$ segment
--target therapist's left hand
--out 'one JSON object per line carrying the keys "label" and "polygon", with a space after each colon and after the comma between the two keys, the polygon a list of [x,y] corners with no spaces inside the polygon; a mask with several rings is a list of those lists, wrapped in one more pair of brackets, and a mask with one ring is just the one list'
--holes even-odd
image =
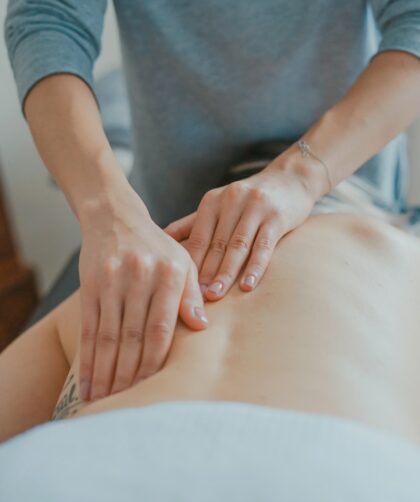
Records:
{"label": "therapist's left hand", "polygon": [[313,166],[310,159],[292,158],[283,153],[259,173],[250,177],[207,192],[202,199],[197,211],[168,225],[164,230],[178,241],[188,239],[182,244],[189,252],[199,271],[199,283],[203,294],[207,300],[219,300],[227,293],[241,273],[240,288],[244,291],[251,291],[258,285],[270,261],[273,251],[281,238],[302,223],[308,217],[315,202],[321,194],[320,181],[312,174],[320,171],[319,166]]}

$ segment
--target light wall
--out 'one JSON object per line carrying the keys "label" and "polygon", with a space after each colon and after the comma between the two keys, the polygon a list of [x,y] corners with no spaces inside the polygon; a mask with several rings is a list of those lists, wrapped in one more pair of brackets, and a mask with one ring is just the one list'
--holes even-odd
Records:
{"label": "light wall", "polygon": [[[26,262],[36,269],[41,290],[46,291],[71,254],[79,244],[79,232],[77,223],[61,193],[53,187],[34,147],[26,124],[21,115],[11,71],[7,60],[5,44],[0,40],[0,156],[2,160],[3,187],[6,194],[11,218],[19,249]],[[95,70],[96,75],[120,65],[120,59],[117,30],[111,1],[109,3],[103,39],[103,50]],[[420,204],[420,120],[410,131],[412,139],[410,153],[412,159],[413,171],[411,187],[411,198]],[[0,36],[3,41],[3,25],[6,9],[7,0],[0,0]]]}
{"label": "light wall", "polygon": [[[21,114],[12,74],[7,57],[3,30],[7,4],[7,0],[0,0],[0,155],[2,167],[3,189],[5,193],[9,209],[9,213],[20,253],[27,263],[36,269],[39,286],[42,292],[47,290],[72,253],[78,246],[80,241],[78,223],[71,212],[63,195],[53,186],[34,146],[27,126]],[[120,65],[120,58],[118,38],[112,3],[109,3],[103,38],[103,50],[95,68],[95,74],[99,75]]]}

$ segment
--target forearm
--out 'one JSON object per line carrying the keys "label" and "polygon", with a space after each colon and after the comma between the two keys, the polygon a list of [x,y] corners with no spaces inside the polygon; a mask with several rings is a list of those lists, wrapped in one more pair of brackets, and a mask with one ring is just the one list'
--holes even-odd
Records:
{"label": "forearm", "polygon": [[[406,53],[394,51],[382,53],[375,57],[342,99],[328,111],[303,136],[314,152],[327,164],[333,186],[349,176],[413,121],[420,112],[420,101],[418,97],[420,86],[420,60]],[[324,171],[316,162],[312,162],[308,172],[313,181],[317,198],[329,191],[328,180]],[[300,153],[295,148],[290,154],[296,158],[300,157]]]}
{"label": "forearm", "polygon": [[29,94],[25,103],[25,113],[37,147],[45,164],[65,194],[77,217],[81,219],[86,208],[92,203],[106,204],[112,200],[118,190],[128,190],[129,185],[118,165],[103,130],[96,102],[88,86],[80,79],[72,75],[62,74],[48,77],[37,84]]}

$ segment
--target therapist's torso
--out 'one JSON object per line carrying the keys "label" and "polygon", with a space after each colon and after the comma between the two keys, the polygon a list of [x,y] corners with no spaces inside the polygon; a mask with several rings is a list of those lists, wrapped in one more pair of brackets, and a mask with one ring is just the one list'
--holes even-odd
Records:
{"label": "therapist's torso", "polygon": [[[221,181],[228,166],[242,160],[249,146],[256,142],[274,139],[296,140],[327,110],[342,97],[378,50],[402,50],[420,57],[420,0],[295,0],[114,0],[119,27],[132,119],[135,162],[131,183],[144,199],[153,217],[163,224],[195,209],[203,194]],[[93,86],[92,67],[99,53],[102,26],[107,0],[52,2],[48,0],[9,0],[5,29],[7,44],[21,102],[36,82],[49,74],[74,73]],[[398,138],[363,166],[359,173],[379,187],[385,204],[398,210],[404,198],[405,148],[403,138]]]}
{"label": "therapist's torso", "polygon": [[[378,49],[377,31],[370,7],[365,0],[339,1],[332,0],[302,1],[262,0],[257,2],[217,0],[203,2],[180,0],[143,1],[117,0],[115,4],[119,21],[132,115],[136,165],[132,181],[135,187],[144,197],[153,215],[158,221],[165,222],[195,209],[203,193],[218,183],[229,165],[241,159],[250,144],[271,139],[295,139],[301,135],[330,107],[342,97]],[[392,205],[402,192],[401,173],[405,166],[403,139],[392,143],[363,167],[361,174],[379,186],[386,202]]]}

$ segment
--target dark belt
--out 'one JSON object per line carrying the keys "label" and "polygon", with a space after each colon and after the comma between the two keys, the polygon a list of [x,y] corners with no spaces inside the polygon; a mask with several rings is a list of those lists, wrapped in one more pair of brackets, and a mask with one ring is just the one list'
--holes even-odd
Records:
{"label": "dark belt", "polygon": [[230,167],[223,181],[223,185],[229,183],[243,179],[253,175],[259,172],[267,166],[272,161],[290,147],[295,141],[271,141],[267,142],[263,142],[253,145],[248,151],[241,162]]}

